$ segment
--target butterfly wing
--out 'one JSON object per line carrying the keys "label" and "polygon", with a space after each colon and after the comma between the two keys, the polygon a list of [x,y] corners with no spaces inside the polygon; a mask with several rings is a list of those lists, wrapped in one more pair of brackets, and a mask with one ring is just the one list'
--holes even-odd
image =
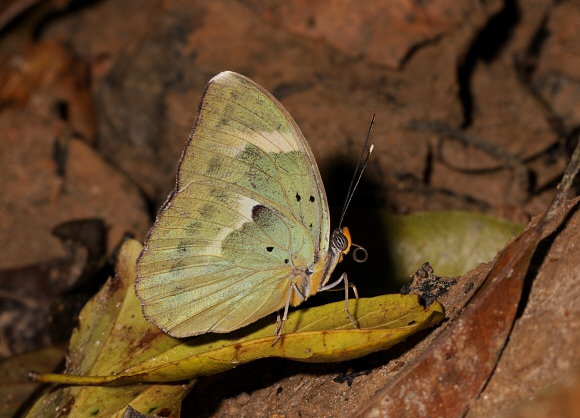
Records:
{"label": "butterfly wing", "polygon": [[144,313],[149,320],[172,335],[181,337],[211,332],[228,332],[248,324],[283,307],[293,278],[315,263],[328,250],[329,232],[328,204],[319,172],[310,149],[299,129],[289,114],[273,96],[249,79],[233,72],[224,72],[213,78],[208,84],[201,101],[195,125],[179,164],[176,187],[158,214],[155,225],[148,237],[138,262],[137,294],[141,299]]}

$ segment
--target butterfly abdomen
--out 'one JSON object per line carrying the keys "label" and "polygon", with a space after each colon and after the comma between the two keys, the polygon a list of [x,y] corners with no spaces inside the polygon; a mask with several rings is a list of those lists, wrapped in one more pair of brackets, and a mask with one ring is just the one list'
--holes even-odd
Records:
{"label": "butterfly abdomen", "polygon": [[327,253],[320,253],[315,256],[315,262],[309,267],[295,269],[294,274],[294,282],[301,293],[301,295],[294,293],[291,298],[291,306],[297,306],[309,297],[317,293],[320,287],[320,283],[324,280],[324,276],[326,272],[326,267]]}

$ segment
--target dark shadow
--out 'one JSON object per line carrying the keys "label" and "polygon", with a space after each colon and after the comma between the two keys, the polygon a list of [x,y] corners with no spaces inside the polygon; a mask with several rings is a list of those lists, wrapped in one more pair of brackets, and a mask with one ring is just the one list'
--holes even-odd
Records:
{"label": "dark shadow", "polygon": [[[24,10],[21,11],[4,26],[0,30],[0,37],[15,30],[22,25],[30,25],[33,29],[33,39],[38,41],[45,27],[55,20],[72,13],[103,1],[104,0],[72,0],[64,7],[60,9],[51,2],[40,2],[29,7],[24,6]],[[48,11],[43,13],[46,8]]]}
{"label": "dark shadow", "polygon": [[[88,300],[94,296],[106,282],[108,278],[115,274],[114,270],[121,242],[107,260],[106,255],[106,250],[108,230],[103,220],[99,218],[90,218],[65,222],[58,225],[51,232],[65,243],[69,242],[72,247],[71,252],[76,253],[81,248],[85,249],[88,254],[81,273],[73,285],[59,296],[51,308],[50,313],[51,320],[48,325],[52,344],[65,344],[69,340],[73,330],[78,324],[78,316]],[[69,258],[74,258],[73,254]]]}
{"label": "dark shadow", "polygon": [[524,74],[525,78],[529,80],[529,77],[535,69],[535,65],[536,61],[545,42],[548,38],[549,34],[547,27],[548,18],[549,17],[545,16],[541,24],[532,38],[525,52],[526,62],[523,68],[521,68]]}
{"label": "dark shadow", "polygon": [[469,49],[457,71],[459,86],[459,95],[463,108],[464,119],[462,129],[470,126],[472,122],[472,113],[474,105],[470,84],[472,75],[476,65],[479,60],[490,62],[500,53],[511,35],[514,28],[520,18],[520,14],[516,0],[507,0],[503,9],[490,19],[487,24],[481,31]]}
{"label": "dark shadow", "polygon": [[52,22],[61,18],[97,4],[104,0],[73,0],[67,3],[66,7],[60,10],[55,10],[47,15],[40,23],[36,28],[34,32],[34,39],[38,39],[40,38],[45,27],[51,24]]}
{"label": "dark shadow", "polygon": [[[384,207],[384,187],[379,179],[374,178],[367,170],[363,175],[349,207],[346,212],[343,222],[343,226],[347,226],[350,230],[353,242],[365,248],[368,253],[368,259],[363,263],[359,263],[353,260],[352,254],[348,254],[337,267],[333,276],[338,278],[343,272],[347,272],[350,281],[356,285],[360,297],[373,297],[381,294],[397,292],[400,284],[394,285],[394,280],[389,280],[393,275],[393,261],[390,251],[390,239],[386,234],[387,230],[383,226],[384,222],[378,209]],[[353,155],[348,158],[337,159],[325,167],[323,178],[329,202],[331,222],[331,230],[338,226],[347,191],[356,165],[358,155]],[[322,292],[321,297],[330,298],[334,301],[344,299],[344,292]],[[315,304],[327,303],[324,299]]]}

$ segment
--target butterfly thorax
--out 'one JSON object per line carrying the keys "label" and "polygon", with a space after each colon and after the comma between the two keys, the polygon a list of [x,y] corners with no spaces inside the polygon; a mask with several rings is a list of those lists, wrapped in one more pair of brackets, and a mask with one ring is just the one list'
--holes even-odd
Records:
{"label": "butterfly thorax", "polygon": [[334,229],[330,239],[328,251],[322,252],[316,255],[314,263],[306,269],[298,270],[296,272],[294,281],[303,298],[302,300],[299,295],[295,293],[292,295],[291,306],[297,306],[310,296],[318,292],[321,288],[327,284],[333,271],[338,263],[342,261],[344,255],[350,251],[351,241],[350,233],[347,227]]}

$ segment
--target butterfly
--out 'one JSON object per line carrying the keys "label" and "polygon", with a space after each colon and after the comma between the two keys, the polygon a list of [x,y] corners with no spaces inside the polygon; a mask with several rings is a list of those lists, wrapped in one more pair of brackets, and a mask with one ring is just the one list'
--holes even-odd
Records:
{"label": "butterfly", "polygon": [[159,211],[137,262],[136,292],[141,301],[144,314],[149,321],[174,337],[187,337],[211,332],[226,333],[245,326],[271,313],[285,309],[278,331],[279,338],[290,306],[294,307],[316,293],[345,283],[346,311],[355,328],[356,324],[348,309],[348,280],[345,273],[329,284],[332,271],[353,246],[348,228],[338,228],[331,232],[327,199],[319,171],[310,148],[296,123],[280,103],[267,91],[251,80],[237,73],[227,71],[219,74],[209,81],[203,94],[194,126],[178,165],[176,186]]}

